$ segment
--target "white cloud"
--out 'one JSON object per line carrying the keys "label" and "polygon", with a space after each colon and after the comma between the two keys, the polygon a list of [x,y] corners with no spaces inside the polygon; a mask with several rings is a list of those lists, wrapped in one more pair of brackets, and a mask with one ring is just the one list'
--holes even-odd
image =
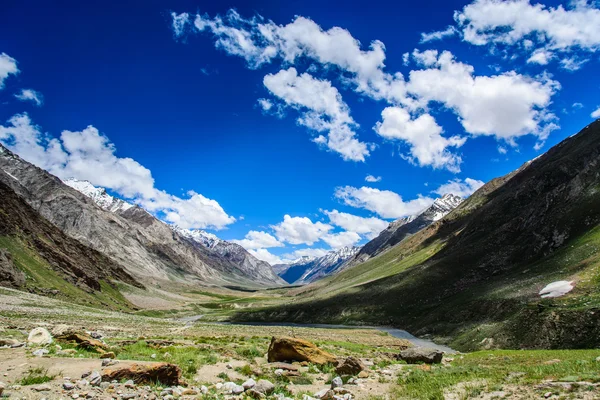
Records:
{"label": "white cloud", "polygon": [[415,199],[405,202],[400,195],[391,191],[365,187],[357,188],[349,186],[336,188],[334,196],[345,204],[353,207],[366,209],[375,212],[383,218],[398,218],[419,213],[432,204],[434,200],[432,198],[420,196]]}
{"label": "white cloud", "polygon": [[220,229],[234,222],[235,218],[228,215],[217,202],[193,191],[188,192],[188,198],[177,197],[155,188],[151,171],[132,159],[117,157],[115,145],[94,127],[90,126],[79,132],[63,131],[58,139],[42,133],[39,127],[34,125],[27,114],[17,114],[9,120],[9,125],[0,127],[0,141],[10,149],[28,161],[63,179],[71,177],[89,181],[95,185],[109,188],[124,197],[132,200],[149,211],[158,214],[168,222],[175,223],[183,228],[209,228]]}
{"label": "white cloud", "polygon": [[[475,75],[473,66],[456,61],[450,52],[439,53],[435,50],[413,51],[412,58],[421,69],[411,71],[407,80],[401,72],[385,72],[385,45],[374,39],[366,50],[348,31],[339,27],[324,30],[312,20],[299,15],[288,25],[280,25],[259,16],[246,20],[232,10],[223,18],[198,15],[195,22],[196,31],[209,31],[215,36],[216,46],[225,50],[229,54],[243,57],[252,69],[279,59],[288,69],[266,76],[272,81],[264,83],[274,95],[303,113],[298,122],[318,132],[328,132],[328,136],[320,135],[312,140],[342,154],[345,159],[363,160],[369,152],[369,146],[356,140],[354,130],[356,126],[338,92],[329,82],[304,74],[299,75],[291,65],[302,58],[319,63],[327,70],[338,74],[338,78],[345,86],[373,99],[387,101],[391,106],[403,108],[410,113],[409,123],[412,127],[421,115],[430,115],[418,122],[429,124],[435,130],[439,129],[429,111],[430,106],[454,112],[466,131],[473,136],[489,135],[516,145],[515,138],[524,135],[536,135],[540,146],[556,125],[553,121],[556,117],[546,109],[560,85],[546,74],[532,78],[512,71],[493,76]],[[438,140],[436,147],[446,159],[436,165],[457,171],[458,159],[446,150],[459,142],[455,140],[449,143]],[[422,165],[436,166],[435,160],[427,161],[425,156],[411,155],[410,159]],[[423,37],[426,39],[448,36],[453,29],[449,28],[436,35]],[[527,37],[522,44],[533,53],[535,43]],[[322,96],[315,92],[318,87],[325,89]],[[531,61],[544,62],[539,55]],[[411,56],[402,57],[406,64]],[[497,3],[490,0],[475,3]],[[469,23],[463,18],[464,25]]]}
{"label": "white cloud", "polygon": [[289,262],[288,260],[284,260],[277,256],[271,253],[267,249],[261,248],[257,249],[248,249],[248,252],[260,260],[265,261],[271,265],[281,264]]}
{"label": "white cloud", "polygon": [[448,26],[445,30],[432,32],[430,33],[421,33],[421,43],[426,43],[432,41],[439,40],[443,39],[447,37],[454,36],[457,32],[456,28],[453,26]]}
{"label": "white cloud", "polygon": [[507,147],[499,146],[498,145],[497,149],[500,154],[506,154],[508,150],[505,148]]}
{"label": "white cloud", "polygon": [[597,119],[599,119],[600,117],[600,105],[596,110],[591,113],[591,117]]}
{"label": "white cloud", "polygon": [[321,239],[328,244],[331,248],[336,249],[344,247],[350,247],[354,245],[361,240],[361,236],[358,233],[349,231],[338,232],[340,233],[328,234]]}
{"label": "white cloud", "polygon": [[190,14],[186,13],[177,14],[173,12],[171,13],[172,21],[172,28],[176,36],[181,36],[184,32],[186,27],[189,22]]}
{"label": "white cloud", "polygon": [[583,59],[575,57],[568,57],[560,59],[560,64],[561,68],[570,72],[574,72],[582,68],[584,64],[588,62],[590,60],[586,59]]}
{"label": "white cloud", "polygon": [[43,96],[40,92],[30,89],[22,89],[20,93],[15,94],[16,98],[22,101],[30,101],[37,105],[37,106],[41,106],[43,103]]}
{"label": "white cloud", "polygon": [[528,58],[527,63],[532,63],[542,65],[547,65],[551,61],[554,56],[555,55],[551,52],[545,49],[538,49],[534,51],[532,55]]}
{"label": "white cloud", "polygon": [[1,53],[0,56],[0,89],[4,88],[4,82],[7,77],[11,74],[15,75],[19,73],[19,69],[18,69],[16,60],[5,53]]}
{"label": "white cloud", "polygon": [[544,75],[536,79],[512,72],[491,76],[475,76],[473,67],[455,60],[450,52],[444,51],[439,56],[434,68],[411,71],[407,91],[415,95],[423,108],[431,102],[438,102],[453,110],[459,116],[464,129],[472,135],[488,135],[511,142],[518,136],[533,134],[544,140],[552,129],[558,128],[552,121],[552,115],[545,108],[550,105],[552,96],[560,87],[559,83]]}
{"label": "white cloud", "polygon": [[272,109],[273,107],[273,103],[269,100],[267,99],[261,98],[257,100],[259,105],[264,111],[268,111]]}
{"label": "white cloud", "polygon": [[232,240],[232,242],[236,243],[242,246],[247,250],[254,249],[267,248],[278,247],[282,247],[285,245],[282,243],[269,233],[262,231],[256,231],[250,230],[246,235],[244,239],[238,240]]}
{"label": "white cloud", "polygon": [[322,212],[328,216],[331,224],[342,228],[347,231],[354,232],[364,235],[369,239],[371,239],[375,237],[388,226],[388,222],[375,217],[362,217],[336,210],[328,211],[326,210]]}
{"label": "white cloud", "polygon": [[437,169],[444,168],[452,172],[459,172],[462,160],[460,156],[451,152],[449,148],[457,148],[463,145],[466,139],[458,136],[454,136],[447,138],[442,136],[443,128],[437,124],[432,116],[428,114],[423,114],[413,120],[408,111],[399,107],[388,107],[382,111],[382,122],[378,122],[374,128],[379,135],[387,139],[399,139],[405,142],[409,147],[409,154],[405,156],[408,160],[421,166],[430,166]]}
{"label": "white cloud", "polygon": [[368,182],[374,183],[376,182],[380,182],[382,179],[382,177],[380,176],[375,177],[375,176],[369,174],[365,177],[365,181]]}
{"label": "white cloud", "polygon": [[289,215],[285,215],[283,221],[276,225],[271,226],[275,233],[275,236],[280,240],[292,244],[304,244],[311,245],[318,241],[334,228],[332,226],[318,221],[314,223],[307,217],[292,217]]}
{"label": "white cloud", "polygon": [[282,254],[282,258],[288,260],[288,262],[293,261],[301,257],[321,257],[327,254],[331,250],[327,250],[319,248],[308,248],[304,249],[300,249],[296,250],[291,253]]}
{"label": "white cloud", "polygon": [[453,194],[459,196],[463,198],[467,198],[477,190],[484,185],[484,181],[477,180],[470,178],[465,178],[464,181],[457,179],[449,181],[441,186],[435,190],[433,192],[442,196],[446,194]]}
{"label": "white cloud", "polygon": [[512,0],[508,1],[488,0],[476,0],[455,14],[455,19],[464,40],[475,45],[513,46],[520,45],[526,50],[535,49],[534,54],[540,49],[553,52],[570,53],[575,51],[588,52],[592,53],[600,49],[600,10],[595,2],[589,2],[585,0],[576,0],[571,2],[567,8],[560,5],[556,7],[550,7],[540,4],[532,4],[527,0]]}
{"label": "white cloud", "polygon": [[584,105],[583,104],[579,102],[576,102],[572,104],[572,108],[577,109],[579,109],[583,108]]}
{"label": "white cloud", "polygon": [[289,106],[298,109],[302,113],[298,123],[318,132],[327,132],[327,138],[319,136],[315,141],[340,154],[345,160],[358,161],[364,161],[369,154],[366,144],[356,140],[353,128],[357,125],[352,118],[348,107],[343,101],[339,92],[329,81],[317,79],[306,73],[299,75],[294,67],[281,71],[276,74],[269,74],[265,76],[263,82],[266,88],[274,95],[283,101]]}

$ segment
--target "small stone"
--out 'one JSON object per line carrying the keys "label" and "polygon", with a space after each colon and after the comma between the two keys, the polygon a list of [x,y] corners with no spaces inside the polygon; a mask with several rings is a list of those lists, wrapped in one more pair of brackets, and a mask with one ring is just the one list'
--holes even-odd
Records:
{"label": "small stone", "polygon": [[73,390],[75,387],[76,386],[72,383],[68,381],[67,381],[63,383],[63,389],[68,390]]}
{"label": "small stone", "polygon": [[0,395],[1,397],[6,387],[5,383],[1,382],[0,383]]}
{"label": "small stone", "polygon": [[239,385],[235,385],[232,389],[232,394],[237,395],[244,393],[245,389],[243,386]]}
{"label": "small stone", "polygon": [[206,386],[202,385],[200,389],[200,390],[203,394],[207,394],[208,392],[208,388]]}
{"label": "small stone", "polygon": [[246,391],[245,394],[254,399],[262,399],[266,398],[266,395],[254,389],[250,389]]}
{"label": "small stone", "polygon": [[226,364],[226,368],[229,369],[233,369],[233,368],[232,364],[228,364],[230,363]]}
{"label": "small stone", "polygon": [[275,375],[278,376],[282,376],[284,374],[284,370],[282,369],[276,369],[274,372]]}
{"label": "small stone", "polygon": [[125,394],[121,395],[121,399],[126,400],[128,400],[133,399],[137,397],[137,394],[133,393],[127,393],[129,394]]}
{"label": "small stone", "polygon": [[267,380],[262,379],[258,381],[253,389],[263,394],[268,395],[273,392],[275,388],[274,384]]}
{"label": "small stone", "polygon": [[70,397],[73,399],[78,399],[80,397],[79,394],[75,393]]}
{"label": "small stone", "polygon": [[341,377],[338,376],[333,379],[331,383],[331,388],[334,389],[338,387],[342,387],[343,386],[343,382],[341,378]]}
{"label": "small stone", "polygon": [[135,387],[135,384],[133,380],[127,380],[124,384],[125,387],[127,388],[131,388]]}
{"label": "small stone", "polygon": [[184,395],[193,396],[198,394],[198,391],[194,389],[188,388],[187,388],[182,391],[181,390],[181,395]]}
{"label": "small stone", "polygon": [[252,379],[248,379],[248,380],[243,383],[242,382],[242,387],[246,390],[254,388],[256,385],[256,381]]}
{"label": "small stone", "polygon": [[38,349],[32,352],[32,353],[34,356],[41,357],[47,354],[49,354],[49,350],[45,349]]}
{"label": "small stone", "polygon": [[157,358],[156,357],[156,354],[152,354],[150,357],[153,359]]}
{"label": "small stone", "polygon": [[544,398],[548,398],[552,396],[552,392],[548,392],[544,393]]}
{"label": "small stone", "polygon": [[365,370],[361,371],[358,375],[357,374],[358,378],[360,378],[364,379],[369,377],[369,373]]}
{"label": "small stone", "polygon": [[38,385],[33,387],[32,389],[39,392],[44,391],[50,391],[51,389],[52,388],[48,385],[44,384],[40,385]]}
{"label": "small stone", "polygon": [[223,388],[223,384],[220,382],[215,385],[216,390],[220,390],[219,391]]}
{"label": "small stone", "polygon": [[600,356],[598,356],[595,360],[596,362],[600,362]]}
{"label": "small stone", "polygon": [[107,352],[100,355],[101,360],[102,359],[114,359],[116,356],[114,352]]}
{"label": "small stone", "polygon": [[88,380],[92,386],[99,386],[102,381],[102,378],[99,372],[97,371],[93,371],[89,376]]}
{"label": "small stone", "polygon": [[108,382],[101,382],[99,386],[101,389],[105,390],[109,388],[111,384]]}
{"label": "small stone", "polygon": [[92,371],[84,371],[86,372],[82,373],[81,378],[83,378],[81,379],[86,378],[92,374]]}

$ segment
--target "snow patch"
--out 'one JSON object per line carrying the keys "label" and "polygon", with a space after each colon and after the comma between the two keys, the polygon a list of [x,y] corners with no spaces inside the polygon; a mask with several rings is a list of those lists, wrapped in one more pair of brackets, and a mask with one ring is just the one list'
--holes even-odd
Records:
{"label": "snow patch", "polygon": [[542,289],[538,294],[543,298],[553,298],[562,296],[569,292],[574,288],[573,281],[557,281],[549,284]]}

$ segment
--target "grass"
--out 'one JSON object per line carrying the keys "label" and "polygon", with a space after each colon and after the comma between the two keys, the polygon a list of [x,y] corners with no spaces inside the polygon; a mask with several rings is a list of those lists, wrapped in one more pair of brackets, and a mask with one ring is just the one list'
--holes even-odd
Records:
{"label": "grass", "polygon": [[54,270],[43,260],[37,255],[36,251],[32,249],[22,240],[14,236],[0,236],[0,248],[5,248],[11,253],[15,265],[26,274],[26,288],[36,292],[47,290],[58,290],[56,298],[77,304],[103,308],[105,309],[126,311],[130,310],[130,304],[119,291],[106,282],[100,281],[101,286],[101,290],[93,293],[89,293],[66,281],[59,273]]}
{"label": "grass", "polygon": [[[145,341],[139,341],[133,344],[124,346],[119,350],[117,350],[117,359],[126,360],[155,361],[164,361],[176,364],[182,369],[184,377],[189,378],[193,377],[201,365],[214,364],[218,361],[218,356],[213,353],[213,350],[194,346],[170,346],[157,349],[149,346]],[[155,354],[155,358],[151,357]]]}
{"label": "grass", "polygon": [[48,369],[39,367],[37,368],[30,368],[27,373],[18,383],[23,386],[29,385],[33,385],[42,384],[53,380],[57,375],[48,375]]}
{"label": "grass", "polygon": [[600,356],[600,350],[540,350],[526,351],[501,350],[497,351],[481,351],[458,357],[448,366],[438,365],[424,368],[419,366],[406,368],[406,373],[398,379],[398,386],[395,391],[398,398],[442,400],[445,392],[456,390],[458,384],[462,384],[468,392],[493,391],[503,388],[508,390],[515,385],[526,385],[530,387],[545,380],[562,381],[575,381],[600,382],[600,362],[596,361],[596,357]]}

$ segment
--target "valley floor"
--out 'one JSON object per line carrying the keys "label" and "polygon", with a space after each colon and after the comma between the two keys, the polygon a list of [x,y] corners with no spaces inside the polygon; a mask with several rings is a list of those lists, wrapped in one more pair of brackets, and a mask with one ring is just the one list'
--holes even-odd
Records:
{"label": "valley floor", "polygon": [[[600,399],[600,350],[484,351],[465,354],[446,355],[440,365],[407,365],[393,357],[410,343],[379,331],[364,329],[329,329],[263,326],[230,325],[206,322],[194,317],[198,311],[214,310],[209,319],[223,319],[227,315],[219,304],[230,304],[232,309],[262,297],[250,292],[234,301],[233,295],[220,292],[195,293],[206,298],[203,307],[183,306],[175,300],[172,305],[182,308],[128,313],[100,310],[0,287],[0,338],[24,343],[33,328],[44,327],[51,331],[62,325],[99,334],[115,354],[118,366],[161,361],[177,364],[182,370],[187,387],[169,387],[157,384],[145,386],[122,382],[100,386],[87,386],[80,376],[87,371],[103,371],[99,353],[73,345],[53,343],[44,347],[49,352],[40,356],[32,355],[39,347],[0,348],[0,379],[5,385],[3,396],[23,399],[94,398],[98,399],[159,398],[244,398],[224,395],[219,386],[225,382],[240,384],[251,378],[268,380],[275,385],[274,398],[305,399],[330,386],[331,381],[336,375],[333,366],[296,365],[297,372],[288,376],[267,362],[265,355],[272,336],[290,336],[308,340],[338,357],[354,356],[361,359],[367,367],[366,373],[346,381],[343,387],[356,399],[488,399],[563,398]],[[275,294],[269,301],[278,301]]]}

